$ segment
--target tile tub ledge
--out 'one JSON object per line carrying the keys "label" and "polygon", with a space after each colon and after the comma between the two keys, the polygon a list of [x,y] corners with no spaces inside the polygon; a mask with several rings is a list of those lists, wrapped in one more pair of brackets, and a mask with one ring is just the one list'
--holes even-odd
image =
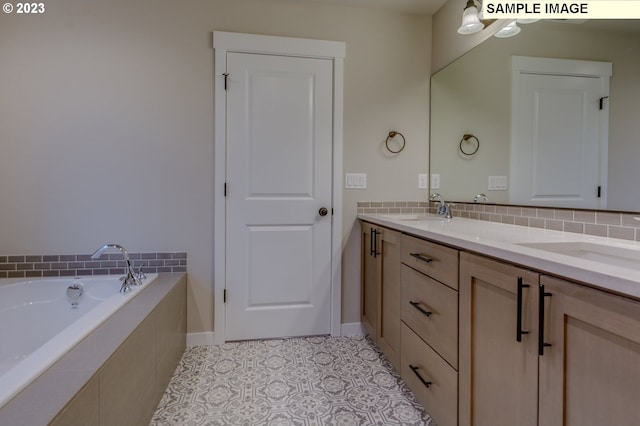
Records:
{"label": "tile tub ledge", "polygon": [[[132,300],[85,338],[31,384],[0,409],[0,423],[15,426],[23,425],[28,426],[49,424],[58,420],[58,416],[64,413],[65,408],[88,387],[88,383],[96,379],[104,365],[109,361],[143,322],[150,318],[155,308],[161,304],[169,293],[186,289],[186,273],[164,273]],[[182,347],[183,351],[186,338],[182,338]],[[186,324],[181,324],[180,327],[184,332]],[[157,335],[153,339],[155,345]],[[142,354],[143,359],[148,354]]]}
{"label": "tile tub ledge", "polygon": [[614,247],[623,247],[640,251],[640,242],[522,226],[457,217],[449,220],[444,219],[436,220],[439,216],[429,215],[430,220],[416,221],[397,219],[391,214],[358,214],[358,219],[396,230],[419,237],[516,264],[545,273],[564,278],[616,294],[640,300],[640,267],[636,270],[572,257],[520,245],[521,243],[542,242],[589,242]]}

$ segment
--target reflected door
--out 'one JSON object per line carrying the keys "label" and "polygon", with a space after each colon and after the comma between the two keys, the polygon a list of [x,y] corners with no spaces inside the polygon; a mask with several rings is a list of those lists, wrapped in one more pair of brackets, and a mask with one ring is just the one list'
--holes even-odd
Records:
{"label": "reflected door", "polygon": [[515,204],[558,206],[578,208],[606,208],[606,129],[607,121],[603,115],[608,114],[605,103],[600,101],[603,96],[602,79],[598,76],[593,76],[521,72],[514,80],[514,102],[512,106],[511,180],[510,201]]}
{"label": "reflected door", "polygon": [[226,338],[230,340],[325,334],[330,333],[331,238],[332,144],[332,64],[331,60],[239,53],[227,53],[228,86],[227,97],[227,266]]}

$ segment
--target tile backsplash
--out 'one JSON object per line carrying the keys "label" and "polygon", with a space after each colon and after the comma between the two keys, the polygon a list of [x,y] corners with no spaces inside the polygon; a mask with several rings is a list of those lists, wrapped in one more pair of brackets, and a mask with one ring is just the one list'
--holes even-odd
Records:
{"label": "tile backsplash", "polygon": [[[640,214],[585,210],[577,210],[553,208],[496,205],[479,203],[456,203],[452,210],[453,216],[503,223],[540,228],[622,239],[640,241]],[[435,213],[435,207],[437,203],[408,201],[390,201],[386,202],[357,202],[358,214],[373,213],[389,214],[394,213],[406,214],[411,213]]]}
{"label": "tile backsplash", "polygon": [[[104,253],[99,260],[92,260],[90,254],[36,255],[0,255],[0,278],[43,277],[78,276],[119,274],[123,275],[125,271],[125,262],[121,253]],[[186,272],[187,264],[187,252],[150,252],[146,253],[128,253],[136,272],[141,265],[144,273],[182,272]]]}

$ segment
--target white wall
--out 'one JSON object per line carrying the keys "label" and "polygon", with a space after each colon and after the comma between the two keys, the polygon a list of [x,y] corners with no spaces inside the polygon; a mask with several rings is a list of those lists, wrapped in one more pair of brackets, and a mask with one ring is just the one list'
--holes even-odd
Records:
{"label": "white wall", "polygon": [[[359,321],[359,235],[354,228],[357,200],[424,200],[427,192],[417,189],[417,174],[427,170],[431,17],[285,0],[187,0],[179,2],[164,0],[112,0],[108,1],[60,0],[46,3],[46,14],[37,17],[0,14],[0,254],[89,253],[105,242],[119,242],[131,251],[187,251],[189,267],[189,332],[213,330],[213,57],[210,32],[216,30],[345,41],[348,49],[345,64],[344,171],[368,173],[367,191],[345,190],[343,222],[344,244],[343,323]],[[395,159],[385,155],[381,147],[389,130],[402,131],[407,139],[407,149]]]}

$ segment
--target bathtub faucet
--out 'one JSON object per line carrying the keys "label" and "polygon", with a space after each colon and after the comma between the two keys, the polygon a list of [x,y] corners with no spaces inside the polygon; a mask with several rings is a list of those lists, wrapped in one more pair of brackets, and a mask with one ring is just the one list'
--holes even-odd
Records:
{"label": "bathtub faucet", "polygon": [[95,260],[99,259],[104,252],[109,249],[116,249],[121,252],[123,256],[126,263],[126,275],[120,278],[123,283],[120,292],[125,293],[131,291],[131,285],[141,285],[142,283],[140,279],[136,274],[134,270],[130,259],[128,253],[125,248],[118,244],[106,244],[101,247],[92,254],[91,258]]}

